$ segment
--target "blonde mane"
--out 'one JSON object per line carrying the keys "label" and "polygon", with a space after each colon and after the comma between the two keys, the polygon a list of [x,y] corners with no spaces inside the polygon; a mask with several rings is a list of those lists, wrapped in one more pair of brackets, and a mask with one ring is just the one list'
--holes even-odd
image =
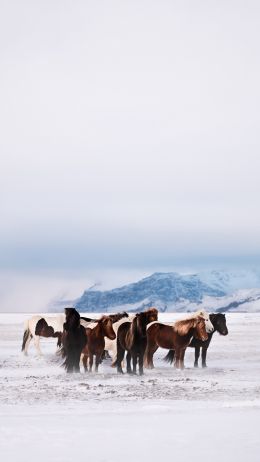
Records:
{"label": "blonde mane", "polygon": [[188,334],[190,330],[190,329],[195,327],[198,319],[198,317],[193,315],[193,317],[190,317],[186,319],[177,321],[174,323],[173,328],[176,333],[182,336],[184,336]]}

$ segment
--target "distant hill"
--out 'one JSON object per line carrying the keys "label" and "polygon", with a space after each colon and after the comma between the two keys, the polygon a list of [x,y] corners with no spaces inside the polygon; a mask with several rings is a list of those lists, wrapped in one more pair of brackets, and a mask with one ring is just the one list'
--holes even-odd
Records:
{"label": "distant hill", "polygon": [[196,274],[183,275],[175,272],[162,273],[158,272],[140,280],[111,290],[96,290],[96,284],[83,293],[81,297],[73,301],[57,301],[51,304],[50,310],[55,312],[62,311],[65,306],[75,306],[80,312],[95,312],[99,313],[114,312],[124,310],[136,312],[151,306],[156,306],[162,312],[178,312],[193,311],[200,307],[204,307],[209,310],[232,312],[260,312],[260,273],[255,270],[250,271],[237,271],[233,272],[219,271],[207,271]]}
{"label": "distant hill", "polygon": [[177,273],[156,273],[135,283],[132,283],[119,288],[105,291],[86,290],[76,303],[76,307],[81,311],[90,311],[105,312],[117,309],[119,306],[132,311],[136,311],[153,305],[158,306],[161,311],[167,311],[168,307],[172,306],[181,300],[188,300],[195,303],[200,303],[204,295],[220,297],[226,293],[215,287],[211,287],[200,279],[198,275],[181,275]]}
{"label": "distant hill", "polygon": [[[161,312],[170,311],[192,311],[202,306],[209,309],[220,311],[260,311],[260,288],[260,277],[257,271],[233,272],[210,271],[196,274],[183,275],[174,272],[166,273],[159,272],[133,283],[110,290],[95,290],[95,286],[85,291],[80,298],[70,303],[82,312],[110,312],[124,310],[135,312],[155,305]],[[69,304],[60,302],[54,309],[59,311]]]}

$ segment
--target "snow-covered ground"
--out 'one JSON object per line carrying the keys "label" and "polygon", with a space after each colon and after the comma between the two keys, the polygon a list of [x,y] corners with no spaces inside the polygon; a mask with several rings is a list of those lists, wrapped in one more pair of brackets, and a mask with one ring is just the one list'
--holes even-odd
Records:
{"label": "snow-covered ground", "polygon": [[[87,460],[93,462],[133,462],[166,460],[200,461],[207,457],[212,461],[259,461],[260,446],[260,314],[237,314],[231,313],[226,316],[230,335],[224,338],[215,333],[208,354],[208,369],[193,369],[193,349],[188,349],[185,359],[186,369],[178,372],[161,360],[167,351],[159,350],[155,357],[155,370],[146,371],[144,377],[118,376],[108,360],[101,365],[99,374],[82,374],[67,375],[61,366],[61,360],[55,353],[55,340],[41,340],[44,357],[37,358],[33,344],[29,350],[29,356],[25,357],[20,353],[23,330],[23,321],[29,316],[22,314],[0,314],[0,447],[1,461],[60,461]],[[184,315],[160,314],[161,321],[171,321]]]}

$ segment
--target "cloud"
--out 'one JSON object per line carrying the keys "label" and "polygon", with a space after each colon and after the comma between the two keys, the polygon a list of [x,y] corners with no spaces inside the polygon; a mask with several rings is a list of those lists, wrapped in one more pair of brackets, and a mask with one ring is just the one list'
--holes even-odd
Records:
{"label": "cloud", "polygon": [[[28,1],[23,3],[13,0],[4,4],[0,22],[1,63],[0,82],[1,165],[0,174],[0,207],[1,223],[0,236],[1,272],[19,272],[18,280],[28,274],[38,277],[39,292],[37,307],[41,306],[41,287],[45,286],[42,270],[49,274],[48,297],[55,295],[59,279],[62,293],[70,279],[59,276],[65,271],[75,271],[80,281],[84,274],[87,279],[92,272],[120,268],[137,272],[147,268],[192,266],[230,262],[253,263],[260,253],[259,179],[260,157],[259,117],[260,89],[258,2],[249,1],[246,9],[243,2],[228,1],[224,3],[187,2],[89,2],[57,3]],[[23,293],[23,289],[16,284],[17,293]],[[52,276],[57,283],[51,283]]]}

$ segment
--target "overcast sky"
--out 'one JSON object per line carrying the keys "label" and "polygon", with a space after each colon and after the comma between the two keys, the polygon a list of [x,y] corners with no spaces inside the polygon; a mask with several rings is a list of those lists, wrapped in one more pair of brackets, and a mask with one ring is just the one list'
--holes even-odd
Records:
{"label": "overcast sky", "polygon": [[260,5],[258,1],[178,1],[126,0],[110,1],[0,0],[0,31],[0,142],[1,158],[0,181],[0,271],[4,293],[11,279],[21,281],[28,275],[41,278],[55,285],[54,295],[66,287],[70,293],[70,271],[77,286],[84,288],[89,277],[120,268],[126,272],[178,267],[235,263],[256,264],[260,253],[260,218],[258,201],[260,196],[260,148],[259,121],[260,91]]}

